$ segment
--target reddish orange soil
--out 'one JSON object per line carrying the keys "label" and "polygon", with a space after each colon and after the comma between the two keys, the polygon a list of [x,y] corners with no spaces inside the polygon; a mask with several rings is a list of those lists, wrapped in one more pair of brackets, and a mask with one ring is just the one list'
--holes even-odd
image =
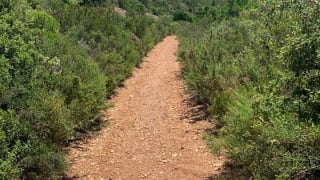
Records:
{"label": "reddish orange soil", "polygon": [[169,36],[156,46],[148,55],[144,60],[140,69],[135,70],[132,77],[125,82],[124,87],[117,90],[116,96],[112,98],[110,102],[115,106],[108,110],[110,122],[110,126],[102,130],[101,134],[87,142],[80,145],[81,148],[71,148],[69,154],[70,168],[68,173],[69,177],[76,177],[80,179],[91,179],[95,180],[112,179],[126,179],[130,180],[141,179],[163,179],[184,180],[188,179],[192,180],[205,178],[218,173],[223,163],[223,159],[213,156],[209,151],[204,140],[202,139],[205,128],[209,128],[211,124],[205,121],[200,121],[192,124],[182,118],[188,109],[188,105],[183,101],[184,95],[184,85],[182,80],[178,76],[180,73],[180,68],[176,58],[176,53],[178,46],[178,42],[175,36]]}

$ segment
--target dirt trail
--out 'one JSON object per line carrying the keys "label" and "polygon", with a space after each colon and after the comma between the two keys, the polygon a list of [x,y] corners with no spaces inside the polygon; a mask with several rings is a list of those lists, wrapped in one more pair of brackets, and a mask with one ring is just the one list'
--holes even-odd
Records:
{"label": "dirt trail", "polygon": [[71,149],[69,157],[71,165],[68,175],[71,177],[77,177],[81,179],[92,179],[96,180],[109,179],[126,179],[130,180],[141,179],[171,179],[175,180],[184,179],[203,179],[218,172],[223,162],[222,160],[210,154],[205,142],[202,138],[204,129],[210,127],[209,123],[204,121],[191,124],[186,121],[181,119],[188,107],[183,101],[184,84],[178,77],[180,69],[179,65],[176,60],[176,53],[178,46],[178,42],[175,36],[169,36],[156,46],[148,55],[144,60],[140,69],[135,70],[132,77],[126,81],[124,87],[117,90],[117,95],[110,100],[114,107],[108,111],[111,125],[103,130],[100,135],[86,143],[81,144],[79,148]]}

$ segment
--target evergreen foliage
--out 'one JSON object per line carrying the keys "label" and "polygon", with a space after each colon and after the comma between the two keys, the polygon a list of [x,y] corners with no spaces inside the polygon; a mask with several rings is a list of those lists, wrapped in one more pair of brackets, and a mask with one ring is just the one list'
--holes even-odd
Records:
{"label": "evergreen foliage", "polygon": [[0,147],[0,179],[57,179],[64,173],[66,166],[62,149],[70,140],[75,139],[77,132],[85,132],[93,125],[98,123],[96,119],[99,110],[105,107],[105,100],[124,79],[129,76],[133,68],[137,66],[146,52],[168,33],[168,23],[161,19],[156,20],[148,16],[140,15],[138,11],[130,17],[123,17],[114,13],[111,2],[103,1],[25,0],[0,1]]}
{"label": "evergreen foliage", "polygon": [[[216,127],[213,133],[206,136],[213,150],[225,149],[229,162],[225,165],[231,165],[232,176],[241,179],[318,179],[320,172],[320,124],[320,66],[320,6],[319,1],[302,0],[298,1],[246,0],[170,0],[1,0],[0,6],[0,179],[59,179],[66,169],[63,148],[71,140],[75,139],[78,132],[85,132],[98,123],[97,116],[99,110],[105,107],[105,101],[140,62],[142,57],[150,50],[155,43],[174,30],[179,35],[180,45],[179,57],[182,65],[183,75],[191,92],[196,94],[200,102],[206,105],[211,118]],[[126,16],[117,15],[112,8],[116,5],[128,11]],[[146,13],[159,16],[151,16]]]}
{"label": "evergreen foliage", "polygon": [[[208,105],[208,110],[214,120],[218,133],[211,134],[207,138],[214,149],[221,146],[227,150],[227,155],[234,170],[241,174],[233,175],[244,179],[250,178],[259,179],[315,179],[319,176],[320,164],[318,151],[320,146],[319,131],[320,102],[319,95],[320,46],[319,41],[320,25],[319,21],[320,5],[318,1],[235,1],[221,1],[215,0],[209,10],[208,16],[199,20],[194,24],[189,24],[184,30],[180,29],[181,34],[180,38],[181,42],[180,58],[183,65],[183,73],[189,85],[190,89],[197,93],[200,101]],[[192,33],[188,33],[191,29]]]}

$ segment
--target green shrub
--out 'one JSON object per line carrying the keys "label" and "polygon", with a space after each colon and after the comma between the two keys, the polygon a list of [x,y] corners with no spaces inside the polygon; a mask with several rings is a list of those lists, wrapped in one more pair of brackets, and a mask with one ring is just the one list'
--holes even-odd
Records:
{"label": "green shrub", "polygon": [[145,11],[145,6],[140,2],[136,0],[118,0],[118,3],[119,7],[125,9],[127,11],[128,15],[133,14],[139,14],[143,15],[144,14],[146,10]]}
{"label": "green shrub", "polygon": [[72,133],[72,125],[70,121],[71,117],[70,118],[70,113],[64,103],[64,98],[62,94],[58,92],[48,92],[50,93],[44,92],[39,91],[34,94],[32,99],[28,100],[27,104],[28,108],[26,108],[25,112],[21,112],[22,119],[31,122],[33,129],[39,137],[42,137],[51,141],[55,144],[59,144],[64,143],[64,141],[70,137]]}
{"label": "green shrub", "polygon": [[[181,44],[180,57],[183,67],[183,74],[191,90],[196,92],[201,102],[208,105],[208,110],[213,118],[217,128],[211,135],[207,135],[206,139],[217,142],[209,142],[216,150],[218,144],[227,149],[227,156],[235,170],[246,178],[263,179],[316,179],[320,173],[319,146],[319,77],[319,38],[316,38],[320,31],[318,20],[315,15],[319,10],[319,4],[315,2],[300,1],[296,2],[283,1],[279,2],[263,1],[259,4],[249,0],[247,5],[241,4],[237,1],[227,1],[234,4],[230,10],[222,13],[223,17],[218,18],[208,27],[198,22],[193,24],[194,28],[187,26],[180,36]],[[227,4],[216,3],[214,9],[225,8]]]}
{"label": "green shrub", "polygon": [[178,10],[174,12],[173,19],[175,21],[185,21],[192,22],[193,20],[192,16],[188,13],[182,10]]}
{"label": "green shrub", "polygon": [[20,138],[24,138],[25,132],[23,132],[25,128],[19,123],[15,117],[14,117],[12,112],[5,112],[1,110],[0,111],[0,147],[1,145],[0,154],[0,179],[18,178],[22,170],[16,167],[16,163],[17,161],[16,156],[19,155],[18,144],[20,144],[19,140]]}
{"label": "green shrub", "polygon": [[[167,32],[166,24],[162,20],[156,21],[152,18],[133,13],[135,17],[122,17],[114,13],[107,1],[76,1],[51,0],[47,1],[29,0],[0,2],[0,129],[0,179],[59,179],[66,169],[63,148],[70,139],[74,139],[78,131],[85,132],[98,123],[96,120],[99,110],[106,108],[105,101],[121,83],[141,61],[143,56],[154,44],[165,36]],[[152,32],[158,34],[152,36]]]}
{"label": "green shrub", "polygon": [[41,137],[37,136],[33,130],[33,126],[31,126],[29,122],[25,121],[19,121],[17,117],[12,110],[7,112],[3,111],[0,111],[0,123],[1,145],[0,158],[1,156],[0,165],[0,177],[3,179],[9,179],[21,177],[22,173],[24,178],[40,179],[44,178],[55,179],[65,170],[65,165],[64,160],[61,155],[58,148],[53,145],[48,144]]}
{"label": "green shrub", "polygon": [[[1,56],[1,91],[0,110],[1,158],[1,178],[7,179],[22,177],[36,179],[51,178],[55,179],[63,173],[65,169],[64,159],[60,148],[73,134],[75,128],[81,125],[97,114],[99,108],[104,104],[105,91],[104,80],[97,67],[92,60],[82,57],[75,61],[72,57],[80,53],[71,50],[76,48],[62,38],[58,31],[59,25],[55,19],[46,12],[29,9],[25,1],[13,7],[18,9],[1,16],[0,22],[2,33],[0,42]],[[75,112],[69,104],[81,98],[75,94],[67,94],[71,92],[64,83],[71,78],[79,77],[80,83],[84,96],[91,97],[85,99],[83,109]],[[79,120],[81,123],[74,121],[73,112],[83,118]],[[65,50],[57,52],[57,49],[62,48],[62,42],[66,42]],[[80,91],[80,86],[72,86],[74,92]],[[27,7],[20,10],[18,6]]]}

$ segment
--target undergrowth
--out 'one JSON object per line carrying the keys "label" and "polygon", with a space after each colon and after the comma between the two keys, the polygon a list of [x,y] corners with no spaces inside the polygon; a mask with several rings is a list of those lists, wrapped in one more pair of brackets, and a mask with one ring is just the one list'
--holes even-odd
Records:
{"label": "undergrowth", "polygon": [[38,0],[6,0],[0,2],[0,157],[0,179],[59,179],[67,168],[63,148],[71,141],[77,139],[79,133],[94,129],[99,129],[101,121],[98,116],[100,110],[106,108],[105,101],[122,82],[141,61],[143,56],[159,41],[169,32],[168,28],[169,24],[166,19],[158,19],[132,12],[130,17],[123,17],[113,12],[113,5],[107,1],[75,1],[53,0],[46,1]]}
{"label": "undergrowth", "polygon": [[320,83],[319,78],[319,36],[320,28],[318,18],[320,4],[316,1],[233,1],[223,2],[217,0],[213,7],[209,7],[211,13],[206,17],[198,20],[194,23],[176,24],[181,44],[179,55],[180,60],[183,66],[183,74],[191,91],[196,93],[201,102],[208,105],[208,111],[216,128],[205,136],[214,152],[222,152],[228,160],[225,167],[229,174],[224,174],[226,179],[317,179],[320,171],[320,158],[318,153],[320,145],[319,126],[320,109],[319,88]]}

